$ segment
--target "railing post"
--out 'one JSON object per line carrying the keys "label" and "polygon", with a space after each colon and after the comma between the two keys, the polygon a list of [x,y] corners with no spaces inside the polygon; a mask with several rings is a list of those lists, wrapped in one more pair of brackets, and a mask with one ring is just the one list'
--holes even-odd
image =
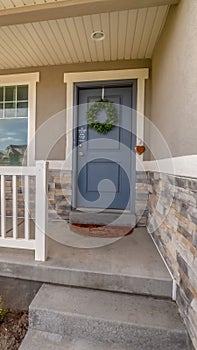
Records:
{"label": "railing post", "polygon": [[48,217],[48,180],[47,176],[48,172],[48,163],[45,161],[36,161],[36,187],[35,220],[35,260],[40,261],[45,261],[47,257],[47,238],[46,233],[47,235]]}

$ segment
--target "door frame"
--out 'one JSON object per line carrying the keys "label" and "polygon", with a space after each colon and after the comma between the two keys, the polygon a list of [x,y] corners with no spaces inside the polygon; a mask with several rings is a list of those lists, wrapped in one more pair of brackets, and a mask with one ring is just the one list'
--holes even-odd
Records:
{"label": "door frame", "polygon": [[[75,99],[75,90],[76,86],[85,83],[94,83],[98,85],[99,83],[104,81],[110,83],[116,80],[116,86],[118,81],[137,80],[137,98],[136,105],[137,103],[136,113],[137,117],[136,118],[136,137],[137,135],[136,143],[139,145],[143,144],[144,138],[144,117],[145,95],[145,80],[149,78],[149,68],[140,68],[138,69],[134,69],[99,71],[80,72],[68,73],[64,73],[64,83],[66,83],[66,105],[67,109],[66,114],[66,131],[67,135],[66,140],[66,148],[65,157],[70,159],[67,163],[67,170],[70,170],[72,173],[72,188],[76,188],[75,184],[76,182],[76,175],[72,168],[76,165],[76,156],[74,151],[74,159],[68,155],[72,154],[73,144],[73,131],[74,123],[76,119],[73,108],[76,102]],[[76,191],[72,190],[72,208],[76,208]],[[143,155],[138,156],[138,161],[143,161]]]}
{"label": "door frame", "polygon": [[[74,83],[74,88],[74,104],[73,102],[74,107],[78,106],[78,98],[79,90],[85,88],[102,88],[102,86],[109,87],[133,86],[132,103],[132,108],[136,111],[137,103],[137,79],[128,79],[126,80],[119,80],[107,81]],[[73,146],[72,169],[72,209],[82,209],[77,206],[77,192],[78,170],[78,161],[77,142],[77,138],[78,116],[78,108],[74,108],[73,115]],[[133,202],[130,201],[130,206],[128,210],[134,213],[135,211],[135,187],[136,161],[136,157],[132,157],[131,164],[131,168],[132,180],[130,184],[130,190],[133,195]],[[136,135],[136,121],[133,126],[132,130]],[[120,209],[113,209],[113,211],[120,211]],[[132,144],[132,148],[135,146]],[[87,208],[84,207],[83,210]],[[112,209],[109,210],[112,211]]]}

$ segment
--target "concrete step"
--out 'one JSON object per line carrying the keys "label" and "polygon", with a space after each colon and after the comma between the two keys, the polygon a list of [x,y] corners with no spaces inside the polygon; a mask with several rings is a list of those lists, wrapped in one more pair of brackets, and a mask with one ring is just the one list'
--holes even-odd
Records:
{"label": "concrete step", "polygon": [[69,337],[65,337],[52,333],[44,332],[36,330],[29,330],[23,342],[20,347],[20,350],[131,350],[128,346],[123,347],[122,345],[111,344],[100,342],[95,342],[90,340],[77,338],[73,339]]}
{"label": "concrete step", "polygon": [[44,284],[39,291],[30,306],[30,329],[53,333],[70,337],[73,339],[79,338],[86,339],[96,342],[105,342],[109,344],[118,344],[122,346],[129,346],[129,350],[173,350],[184,350],[189,349],[187,334],[177,310],[176,304],[169,300],[161,300],[150,297],[132,295],[94,290],[50,285]]}
{"label": "concrete step", "polygon": [[[35,262],[34,257],[34,252],[23,250],[4,249],[0,247],[0,276],[29,280],[38,282],[96,289],[137,294],[149,295],[167,298],[171,298],[173,282],[171,277],[159,254],[145,228],[136,228],[132,234],[126,237],[119,239],[114,243],[101,246],[98,245],[103,242],[103,238],[91,238],[91,244],[96,243],[99,247],[91,248],[80,248],[80,244],[87,245],[87,237],[71,234],[76,237],[76,246],[71,247],[67,241],[63,245],[52,239],[48,240],[49,256],[48,261],[42,262]],[[51,225],[51,232],[54,232],[54,239],[58,240],[58,235],[63,236],[67,239],[65,232],[65,225],[61,222],[53,222]]]}
{"label": "concrete step", "polygon": [[136,223],[136,215],[133,213],[125,213],[110,211],[111,210],[99,212],[83,211],[74,210],[70,212],[69,217],[69,222],[71,223],[86,224],[108,225],[117,226],[122,226],[135,227]]}

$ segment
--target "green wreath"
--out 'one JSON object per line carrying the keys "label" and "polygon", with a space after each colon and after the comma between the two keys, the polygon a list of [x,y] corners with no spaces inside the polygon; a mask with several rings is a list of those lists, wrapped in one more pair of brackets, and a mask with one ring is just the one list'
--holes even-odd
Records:
{"label": "green wreath", "polygon": [[[87,112],[87,121],[90,128],[95,130],[99,133],[103,134],[107,134],[113,128],[116,123],[118,119],[118,114],[117,109],[113,102],[107,99],[101,99],[101,100],[94,102],[89,108]],[[107,117],[105,122],[100,122],[97,120],[97,116],[100,111],[103,111],[101,110],[105,110],[106,114]]]}

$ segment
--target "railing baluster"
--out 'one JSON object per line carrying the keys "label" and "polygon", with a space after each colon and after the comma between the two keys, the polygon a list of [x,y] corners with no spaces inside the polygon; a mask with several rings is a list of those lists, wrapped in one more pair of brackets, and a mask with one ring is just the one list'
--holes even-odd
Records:
{"label": "railing baluster", "polygon": [[24,184],[25,188],[25,239],[28,240],[29,240],[30,236],[30,229],[29,212],[29,176],[25,176],[25,180]]}
{"label": "railing baluster", "polygon": [[5,238],[6,234],[5,215],[5,175],[1,175],[1,237],[4,238]]}
{"label": "railing baluster", "polygon": [[[48,210],[48,183],[47,179],[48,167],[48,163],[44,161],[37,161],[35,167],[2,167],[0,178],[1,182],[0,197],[1,210],[0,215],[1,219],[0,226],[1,231],[0,236],[0,247],[26,249],[30,249],[35,251],[35,259],[37,260],[44,261],[47,256],[47,240]],[[36,194],[35,203],[36,208],[35,217],[35,237],[31,239],[30,202],[30,177],[35,177]],[[22,197],[18,192],[17,181],[21,175],[23,179],[22,184],[24,191],[24,233],[21,238],[19,234],[18,215],[19,201]],[[11,236],[7,235],[8,229],[6,219],[6,194],[7,189],[6,184],[7,177],[11,177],[12,183],[11,191],[12,205],[10,209],[12,213],[11,228],[9,228],[9,232],[13,232]]]}
{"label": "railing baluster", "polygon": [[17,222],[18,218],[17,207],[17,176],[15,175],[13,175],[12,180],[12,185],[13,201],[13,238],[16,239],[17,239],[18,231],[18,227]]}

